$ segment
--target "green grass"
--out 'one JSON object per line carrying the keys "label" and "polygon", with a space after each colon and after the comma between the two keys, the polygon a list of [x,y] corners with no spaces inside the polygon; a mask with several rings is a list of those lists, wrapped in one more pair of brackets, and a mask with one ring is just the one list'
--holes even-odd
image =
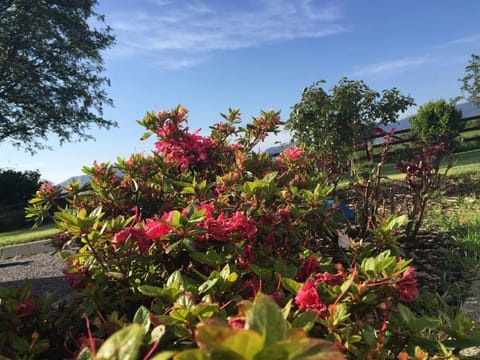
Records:
{"label": "green grass", "polygon": [[[480,149],[463,152],[456,155],[453,166],[449,171],[449,175],[461,175],[464,173],[469,173],[480,172]],[[388,163],[390,164],[385,164],[382,168],[382,176],[386,176],[393,180],[400,180],[405,176],[399,172],[395,167],[395,164]],[[444,170],[444,168],[440,170]]]}
{"label": "green grass", "polygon": [[50,238],[59,231],[55,228],[55,224],[49,224],[41,226],[36,229],[31,229],[31,228],[5,232],[0,233],[0,247],[10,245],[26,243]]}

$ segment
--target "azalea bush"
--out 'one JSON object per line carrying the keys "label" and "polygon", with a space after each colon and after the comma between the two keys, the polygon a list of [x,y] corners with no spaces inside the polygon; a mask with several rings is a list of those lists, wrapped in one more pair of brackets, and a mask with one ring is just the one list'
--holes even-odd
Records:
{"label": "azalea bush", "polygon": [[55,329],[53,320],[51,317],[52,296],[38,297],[33,296],[31,284],[23,283],[20,287],[10,289],[3,286],[0,290],[0,358],[24,358],[26,359],[44,356],[45,352],[51,348],[51,335]]}
{"label": "azalea bush", "polygon": [[[63,312],[56,324],[70,356],[106,358],[119,339],[132,338],[135,345],[132,351],[147,358],[165,351],[180,359],[208,358],[221,349],[210,340],[216,334],[228,344],[235,341],[258,344],[249,358],[261,358],[263,350],[280,342],[286,347],[296,347],[299,354],[318,347],[313,339],[332,341],[338,350],[352,357],[394,357],[400,354],[415,354],[415,341],[422,338],[429,351],[437,351],[445,322],[424,325],[421,332],[411,322],[403,321],[406,307],[418,294],[414,271],[408,259],[400,259],[385,246],[371,245],[395,241],[403,218],[374,219],[380,225],[369,228],[370,245],[349,236],[349,222],[332,198],[338,174],[328,170],[328,159],[296,147],[287,148],[277,159],[255,151],[256,146],[281,124],[279,114],[273,111],[263,112],[242,128],[239,110],[230,110],[223,122],[213,125],[209,137],[188,128],[187,109],[179,106],[173,110],[147,114],[139,123],[147,129],[144,138],[154,135],[157,139],[152,155],[136,154],[113,163],[96,164],[83,170],[90,176],[90,184],[71,183],[64,190],[44,185],[30,202],[29,216],[39,222],[56,208],[53,217],[61,231],[55,241],[65,262],[65,276],[72,289],[72,298],[61,308]],[[254,323],[257,312],[250,309],[258,302],[263,309],[272,309],[264,302],[274,302],[282,315],[281,326],[300,330],[266,338]]]}

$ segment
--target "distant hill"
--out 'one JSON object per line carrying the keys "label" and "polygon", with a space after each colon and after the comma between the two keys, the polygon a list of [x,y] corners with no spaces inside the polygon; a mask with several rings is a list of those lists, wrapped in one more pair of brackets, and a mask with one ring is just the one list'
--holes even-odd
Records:
{"label": "distant hill", "polygon": [[79,176],[73,176],[57,184],[58,187],[64,188],[70,183],[72,183],[78,180],[80,180],[80,185],[83,186],[89,183],[90,181],[90,179],[88,175],[81,175]]}
{"label": "distant hill", "polygon": [[[57,184],[57,186],[64,188],[68,185],[67,184],[71,183],[75,181],[80,180],[80,185],[83,186],[89,183],[90,182],[90,178],[89,176],[85,174],[86,175],[73,176]],[[123,177],[124,175],[121,171],[117,169],[116,172],[116,173],[119,177]]]}

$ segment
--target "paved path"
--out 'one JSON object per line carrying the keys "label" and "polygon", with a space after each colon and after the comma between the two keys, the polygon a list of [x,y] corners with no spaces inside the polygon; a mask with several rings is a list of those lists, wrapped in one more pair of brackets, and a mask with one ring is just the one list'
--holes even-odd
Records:
{"label": "paved path", "polygon": [[69,288],[64,279],[62,271],[63,267],[63,261],[54,251],[53,247],[47,245],[46,242],[40,242],[36,244],[29,244],[21,246],[0,248],[0,286],[3,287],[19,286],[24,280],[29,280],[32,284],[34,294],[39,295],[46,292],[55,293],[55,297],[59,298],[68,293]]}

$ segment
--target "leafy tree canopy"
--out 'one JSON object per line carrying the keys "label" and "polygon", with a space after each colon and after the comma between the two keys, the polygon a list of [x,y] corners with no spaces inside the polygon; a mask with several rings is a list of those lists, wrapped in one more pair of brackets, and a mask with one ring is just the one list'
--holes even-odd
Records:
{"label": "leafy tree canopy", "polygon": [[8,169],[0,169],[0,206],[15,205],[24,203],[26,205],[28,200],[33,196],[40,186],[41,176],[39,172],[35,170],[19,171]]}
{"label": "leafy tree canopy", "polygon": [[420,107],[416,115],[409,118],[412,132],[418,136],[422,140],[426,141],[430,139],[434,141],[437,138],[441,136],[446,136],[453,139],[458,134],[461,129],[461,123],[462,115],[461,111],[457,110],[452,102],[448,102],[443,99],[438,100],[433,100],[426,103]]}
{"label": "leafy tree canopy", "polygon": [[472,102],[480,106],[480,55],[472,54],[470,60],[465,69],[466,71],[466,76],[460,80],[463,84],[461,88],[462,92],[465,94],[467,99]]}
{"label": "leafy tree canopy", "polygon": [[301,145],[322,153],[338,161],[345,161],[360,146],[366,143],[373,133],[375,125],[379,123],[384,125],[396,121],[399,113],[404,111],[410,106],[415,104],[410,96],[403,96],[398,89],[384,90],[380,93],[370,89],[363,81],[355,81],[343,78],[328,92],[322,88],[324,81],[315,83],[303,91],[301,101],[294,106],[286,125],[287,129],[292,130],[295,141]]}
{"label": "leafy tree canopy", "polygon": [[117,126],[115,122],[103,119],[103,105],[113,105],[104,88],[109,85],[109,80],[101,75],[104,68],[100,51],[113,45],[114,39],[109,26],[98,28],[94,24],[102,26],[105,18],[94,11],[97,0],[4,0],[0,6],[0,143],[8,139],[13,144],[32,152],[46,147],[43,142],[51,135],[56,135],[61,143],[92,138],[88,133],[88,129],[93,125],[106,128]]}

